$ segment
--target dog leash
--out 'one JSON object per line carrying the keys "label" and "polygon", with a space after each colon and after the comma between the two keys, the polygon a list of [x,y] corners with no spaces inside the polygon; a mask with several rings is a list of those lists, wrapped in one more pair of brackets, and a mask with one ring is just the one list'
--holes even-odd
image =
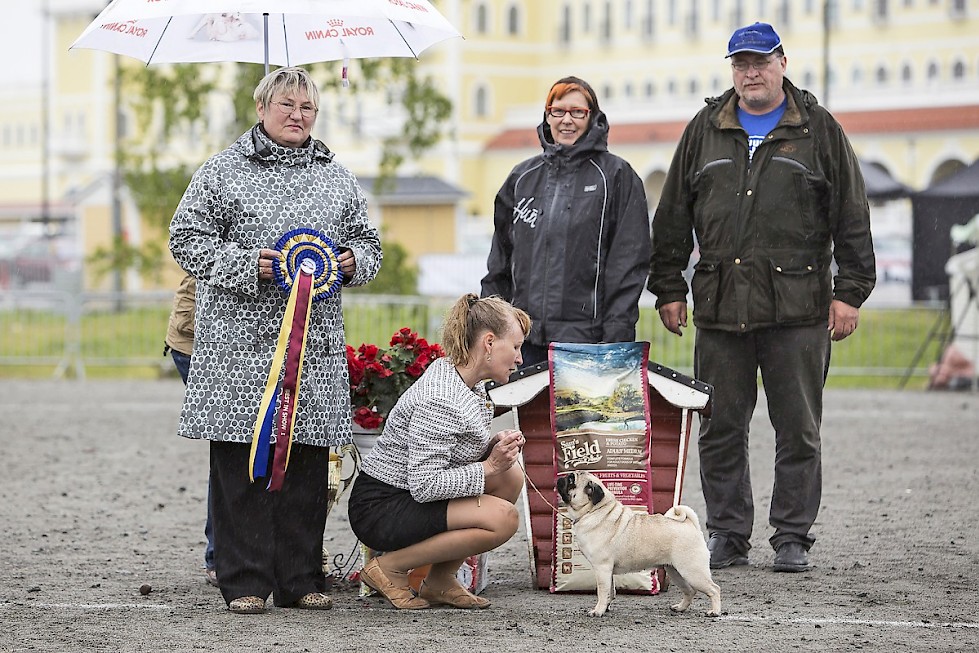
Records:
{"label": "dog leash", "polygon": [[559,513],[558,509],[552,505],[550,501],[541,493],[532,480],[527,472],[526,467],[524,464],[522,454],[519,461],[519,464],[523,472],[525,478],[527,482],[537,495],[551,508],[554,513]]}

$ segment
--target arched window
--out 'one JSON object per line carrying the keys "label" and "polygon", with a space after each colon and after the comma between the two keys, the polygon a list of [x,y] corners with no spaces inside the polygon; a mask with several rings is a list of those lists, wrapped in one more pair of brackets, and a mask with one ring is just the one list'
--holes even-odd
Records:
{"label": "arched window", "polygon": [[927,70],[927,79],[931,82],[938,81],[940,71],[938,63],[934,61],[929,63]]}
{"label": "arched window", "polygon": [[602,92],[603,100],[607,101],[611,100],[614,94],[613,88],[611,84],[604,84]]}
{"label": "arched window", "polygon": [[876,70],[875,74],[875,78],[877,83],[882,85],[887,83],[888,79],[888,73],[886,67],[880,64]]}
{"label": "arched window", "polygon": [[699,81],[695,78],[690,78],[688,82],[688,91],[691,96],[697,95],[699,91]]}
{"label": "arched window", "polygon": [[572,28],[572,10],[570,4],[565,4],[562,11],[562,17],[559,40],[563,44],[567,44],[571,42]]}
{"label": "arched window", "polygon": [[516,36],[520,34],[520,11],[518,6],[514,5],[508,9],[507,22],[507,33],[511,36]]}
{"label": "arched window", "polygon": [[720,76],[715,75],[712,79],[711,86],[711,91],[716,94],[720,94],[722,90],[722,81]]}
{"label": "arched window", "polygon": [[652,98],[655,94],[655,84],[651,81],[647,81],[644,85],[643,95],[647,98]]}
{"label": "arched window", "polygon": [[958,60],[953,64],[952,71],[952,75],[953,79],[958,80],[965,78],[965,64],[962,60]]}
{"label": "arched window", "polygon": [[815,81],[813,72],[810,70],[806,70],[803,75],[803,86],[808,89],[813,87]]}
{"label": "arched window", "polygon": [[902,82],[906,84],[910,84],[912,82],[913,74],[911,65],[909,63],[905,63],[902,67],[901,76]]}
{"label": "arched window", "polygon": [[628,82],[623,86],[623,97],[628,98],[633,98],[633,88],[632,83]]}
{"label": "arched window", "polygon": [[677,88],[677,82],[673,79],[669,79],[667,85],[667,91],[668,95],[673,96],[676,94]]}
{"label": "arched window", "polygon": [[476,117],[484,118],[489,116],[489,92],[486,86],[481,84],[476,87],[474,95],[473,106],[473,112]]}
{"label": "arched window", "polygon": [[854,86],[859,86],[862,82],[863,77],[863,73],[862,69],[858,66],[854,66],[851,73],[851,81]]}
{"label": "arched window", "polygon": [[479,34],[487,34],[489,31],[489,18],[488,14],[489,10],[485,3],[479,3],[475,9],[475,31]]}

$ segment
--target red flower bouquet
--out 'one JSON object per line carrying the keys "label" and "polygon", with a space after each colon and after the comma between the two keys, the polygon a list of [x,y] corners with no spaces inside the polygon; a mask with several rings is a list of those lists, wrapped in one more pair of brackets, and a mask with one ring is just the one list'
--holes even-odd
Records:
{"label": "red flower bouquet", "polygon": [[372,344],[362,344],[355,350],[349,343],[346,348],[354,422],[366,430],[379,428],[399,398],[422,374],[432,361],[445,355],[443,349],[436,343],[431,344],[405,326],[394,334],[387,349],[383,350]]}

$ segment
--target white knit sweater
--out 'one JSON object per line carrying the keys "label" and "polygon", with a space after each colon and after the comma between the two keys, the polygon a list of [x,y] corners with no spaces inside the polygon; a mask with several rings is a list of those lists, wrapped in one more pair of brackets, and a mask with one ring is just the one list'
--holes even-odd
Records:
{"label": "white knit sweater", "polygon": [[488,398],[482,382],[472,390],[466,385],[449,359],[441,358],[433,362],[424,373],[400,398],[388,417],[382,434],[362,463],[362,470],[367,474],[393,486],[408,490],[416,501],[425,502],[483,494],[485,479],[481,459],[491,438],[490,427],[494,406]]}

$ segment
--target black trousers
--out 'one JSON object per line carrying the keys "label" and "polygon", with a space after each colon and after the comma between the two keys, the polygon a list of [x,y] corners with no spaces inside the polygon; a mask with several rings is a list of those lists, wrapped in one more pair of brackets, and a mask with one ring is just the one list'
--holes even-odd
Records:
{"label": "black trousers", "polygon": [[724,533],[746,553],[750,547],[754,513],[749,463],[749,426],[757,401],[757,375],[760,368],[771,422],[775,432],[775,470],[769,521],[775,532],[769,543],[775,548],[787,541],[800,542],[808,548],[816,541],[810,532],[819,510],[822,482],[820,429],[823,403],[823,389],[830,361],[830,338],[825,325],[767,329],[742,334],[703,328],[696,331],[695,376],[714,387],[712,417],[702,419],[699,440],[701,479],[707,510],[707,527],[710,533]]}
{"label": "black trousers", "polygon": [[210,442],[212,519],[214,527],[216,572],[226,603],[243,596],[257,596],[266,600],[273,593],[275,606],[289,606],[308,593],[325,591],[325,576],[322,570],[322,543],[328,508],[327,498],[329,461],[329,448],[293,444],[289,464],[281,491],[271,492],[266,491],[267,479],[261,478],[251,483],[248,476],[249,444]]}

